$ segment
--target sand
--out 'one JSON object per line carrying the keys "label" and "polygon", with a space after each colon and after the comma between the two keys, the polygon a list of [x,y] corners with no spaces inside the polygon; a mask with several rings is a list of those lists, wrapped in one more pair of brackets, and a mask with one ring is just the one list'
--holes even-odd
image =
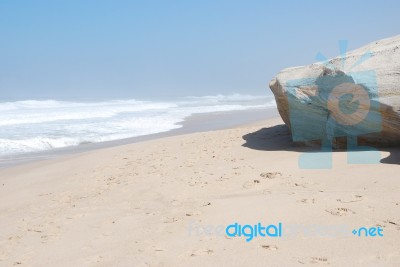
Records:
{"label": "sand", "polygon": [[[346,164],[346,151],[336,151],[333,156],[333,168],[326,170],[308,170],[299,168],[298,159],[304,148],[294,146],[290,141],[289,133],[279,118],[236,128],[174,136],[64,156],[53,159],[21,165],[0,170],[0,266],[263,266],[400,266],[400,207],[399,150],[382,151],[382,164],[354,165]],[[324,235],[300,232],[276,237],[256,237],[248,243],[244,237],[229,237],[216,230],[235,222],[242,224],[276,224],[281,222],[285,231],[296,225],[302,229],[312,226],[321,228],[344,229],[344,233]],[[381,227],[384,236],[355,236],[350,231],[362,227]]]}

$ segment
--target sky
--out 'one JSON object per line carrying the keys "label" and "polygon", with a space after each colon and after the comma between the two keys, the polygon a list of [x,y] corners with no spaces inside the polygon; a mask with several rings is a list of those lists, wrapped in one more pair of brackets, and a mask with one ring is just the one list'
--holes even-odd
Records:
{"label": "sky", "polygon": [[400,1],[338,0],[333,1],[289,0],[276,1],[234,0],[223,1],[213,0],[174,1],[136,0],[127,1],[83,0],[0,0],[0,99],[58,99],[77,98],[108,99],[134,98],[151,99],[167,97],[197,96],[235,93],[257,95],[271,94],[268,88],[269,81],[283,68],[314,63],[318,51],[331,58],[339,54],[338,41],[345,39],[349,41],[349,51],[376,40],[400,34]]}

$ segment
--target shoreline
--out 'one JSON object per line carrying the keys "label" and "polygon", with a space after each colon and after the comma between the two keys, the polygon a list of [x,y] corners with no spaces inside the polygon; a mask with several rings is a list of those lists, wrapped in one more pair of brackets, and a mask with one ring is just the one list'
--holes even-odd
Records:
{"label": "shoreline", "polygon": [[[292,144],[289,131],[278,117],[233,128],[171,136],[74,154],[0,170],[0,265],[43,266],[175,266],[268,266],[272,263],[277,266],[307,266],[315,263],[334,266],[397,266],[400,262],[398,243],[400,236],[400,205],[399,194],[400,182],[397,176],[399,165],[385,163],[361,165],[348,164],[346,151],[333,152],[333,168],[326,170],[300,169],[297,162],[303,151]],[[253,225],[258,223],[267,224],[281,222],[283,231],[290,225],[299,225],[306,229],[316,225],[322,228],[346,226],[346,232],[341,236],[307,235],[300,233],[282,238],[256,237],[248,243],[243,237],[205,234],[203,229],[236,223]],[[376,226],[383,228],[383,237],[358,237],[351,233],[352,229]],[[382,158],[388,157],[390,152],[382,151]]]}
{"label": "shoreline", "polygon": [[113,147],[162,138],[167,137],[198,132],[202,132],[226,129],[242,126],[268,119],[278,117],[279,115],[275,107],[269,107],[269,108],[234,111],[226,111],[194,114],[184,119],[182,122],[178,123],[182,127],[163,132],[157,133],[116,140],[102,142],[81,144],[79,145],[53,149],[44,151],[32,152],[7,156],[0,156],[0,169],[2,169],[60,157],[100,149]]}

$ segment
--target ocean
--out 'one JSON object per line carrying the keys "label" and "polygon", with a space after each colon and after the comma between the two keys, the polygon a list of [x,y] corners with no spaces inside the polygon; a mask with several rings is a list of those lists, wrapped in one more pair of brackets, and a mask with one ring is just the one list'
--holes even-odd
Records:
{"label": "ocean", "polygon": [[69,101],[47,100],[31,100],[0,102],[0,156],[20,155],[26,153],[43,151],[89,143],[95,143],[122,139],[164,132],[181,127],[179,123],[189,116],[194,114],[255,109],[259,109],[276,106],[275,101],[272,96],[258,96],[233,94],[234,95],[221,95],[197,97],[182,97],[171,100],[154,101],[134,99],[104,101]]}

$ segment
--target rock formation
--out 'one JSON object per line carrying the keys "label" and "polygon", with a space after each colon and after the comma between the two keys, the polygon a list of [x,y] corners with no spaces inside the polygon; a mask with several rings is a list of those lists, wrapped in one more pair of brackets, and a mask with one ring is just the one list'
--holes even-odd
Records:
{"label": "rock formation", "polygon": [[367,143],[376,146],[390,146],[400,144],[400,35],[391,38],[380,40],[330,60],[305,66],[288,68],[283,70],[271,81],[269,85],[275,97],[280,115],[286,124],[291,129],[293,141],[308,142],[319,140],[328,144],[339,145],[345,142],[355,144]]}

